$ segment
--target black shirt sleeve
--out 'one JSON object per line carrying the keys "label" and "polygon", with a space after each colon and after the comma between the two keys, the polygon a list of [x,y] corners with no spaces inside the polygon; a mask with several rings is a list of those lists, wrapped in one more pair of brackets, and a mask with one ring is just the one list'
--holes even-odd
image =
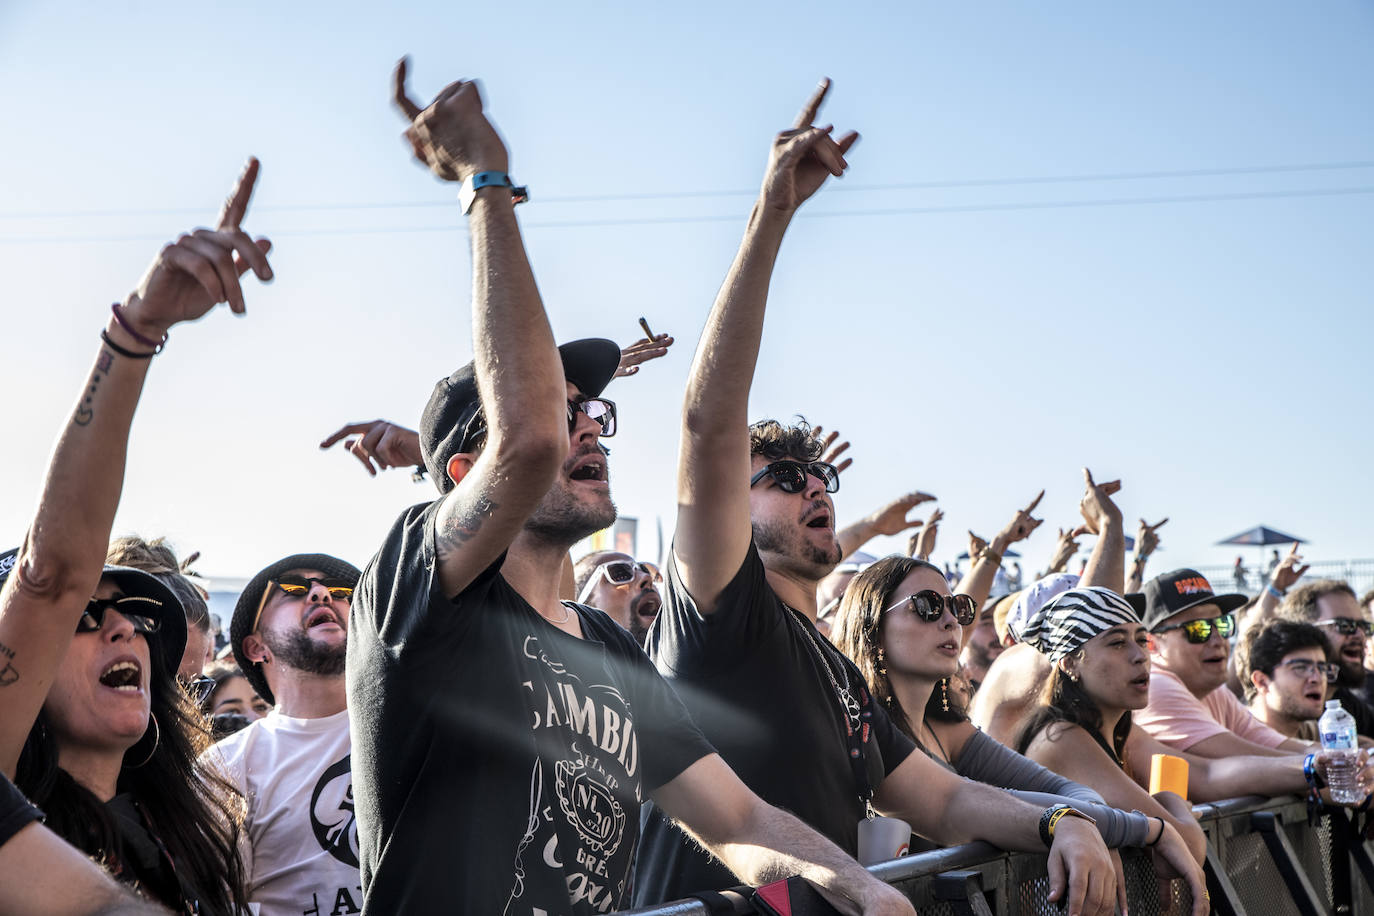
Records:
{"label": "black shirt sleeve", "polygon": [[29,824],[42,819],[43,815],[39,809],[30,804],[23,794],[4,775],[0,773],[0,847],[8,842],[12,837]]}

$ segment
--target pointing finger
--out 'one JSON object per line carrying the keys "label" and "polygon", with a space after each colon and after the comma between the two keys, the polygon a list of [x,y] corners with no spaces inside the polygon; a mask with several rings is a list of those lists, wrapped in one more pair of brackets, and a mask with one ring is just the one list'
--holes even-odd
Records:
{"label": "pointing finger", "polygon": [[848,152],[855,144],[860,139],[860,135],[854,131],[849,131],[836,142],[842,154]]}
{"label": "pointing finger", "polygon": [[1025,514],[1029,515],[1038,505],[1045,494],[1043,488],[1030,504],[1023,510]]}
{"label": "pointing finger", "polygon": [[822,78],[817,88],[803,108],[794,124],[794,128],[800,129],[808,127],[813,123],[831,85],[829,78]]}
{"label": "pointing finger", "polygon": [[408,57],[403,57],[398,61],[393,74],[393,100],[405,115],[408,120],[413,121],[420,113],[422,109],[408,97],[406,88]]}
{"label": "pointing finger", "polygon": [[1095,484],[1090,470],[1086,467],[1082,468],[1086,484],[1089,489],[1094,488]]}
{"label": "pointing finger", "polygon": [[237,228],[245,215],[260,169],[260,164],[256,157],[250,156],[233,189],[223,206],[217,224],[219,228]]}

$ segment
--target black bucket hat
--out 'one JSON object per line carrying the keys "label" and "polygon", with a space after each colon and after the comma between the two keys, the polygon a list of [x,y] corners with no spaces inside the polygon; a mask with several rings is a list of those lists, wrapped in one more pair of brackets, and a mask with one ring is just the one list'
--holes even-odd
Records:
{"label": "black bucket hat", "polygon": [[[186,646],[187,632],[183,605],[169,587],[151,573],[125,566],[104,565],[101,578],[110,578],[124,595],[150,599],[154,605],[141,607],[139,611],[159,621],[157,632],[147,637],[150,646],[162,661],[164,669],[175,678]],[[0,555],[0,586],[8,577],[16,565],[19,549],[15,548]]]}
{"label": "black bucket hat", "polygon": [[295,569],[319,570],[327,578],[344,580],[355,587],[361,572],[350,563],[326,554],[297,554],[281,559],[258,572],[247,584],[237,600],[231,621],[230,640],[234,656],[245,677],[259,695],[270,704],[275,705],[275,699],[268,685],[260,663],[246,657],[243,647],[243,640],[254,631],[256,614],[269,583],[288,571]]}
{"label": "black bucket hat", "polygon": [[1248,598],[1241,594],[1215,594],[1208,580],[1194,569],[1182,568],[1158,576],[1146,582],[1143,588],[1143,606],[1142,621],[1150,632],[1154,632],[1171,617],[1200,605],[1209,603],[1216,604],[1223,614],[1229,613],[1245,604]]}
{"label": "black bucket hat", "polygon": [[[419,432],[421,454],[426,470],[441,493],[448,493],[454,486],[447,472],[448,461],[454,455],[470,450],[480,429],[481,404],[475,377],[474,365],[470,362],[437,383],[421,417]],[[614,376],[620,360],[620,348],[613,340],[589,338],[566,343],[558,347],[566,379],[574,384],[585,396],[598,397]]]}

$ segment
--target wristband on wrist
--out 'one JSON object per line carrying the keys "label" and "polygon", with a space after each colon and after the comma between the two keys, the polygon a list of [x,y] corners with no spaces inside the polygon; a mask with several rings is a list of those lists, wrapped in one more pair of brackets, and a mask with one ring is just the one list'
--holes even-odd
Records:
{"label": "wristband on wrist", "polygon": [[980,551],[977,557],[977,561],[981,561],[987,559],[992,559],[999,567],[1004,556],[988,547],[986,547]]}
{"label": "wristband on wrist", "polygon": [[1303,765],[1303,774],[1309,786],[1313,793],[1317,792],[1321,786],[1321,779],[1315,765],[1316,753],[1310,753],[1304,758]]}
{"label": "wristband on wrist", "polygon": [[528,188],[524,186],[515,186],[508,173],[500,171],[485,171],[476,173],[462,181],[459,188],[458,197],[462,210],[465,215],[471,211],[476,199],[476,192],[482,188],[496,186],[509,188],[513,204],[523,203],[529,199]]}
{"label": "wristband on wrist", "polygon": [[1277,599],[1283,599],[1286,593],[1270,583],[1266,587],[1266,591],[1271,595]]}
{"label": "wristband on wrist", "polygon": [[1047,847],[1052,846],[1057,825],[1065,817],[1076,817],[1086,820],[1092,824],[1096,823],[1095,819],[1066,804],[1059,804],[1046,809],[1041,816],[1039,823],[1039,834],[1042,841]]}
{"label": "wristband on wrist", "polygon": [[1161,817],[1152,817],[1151,820],[1158,820],[1160,824],[1160,830],[1154,841],[1147,840],[1146,845],[1148,847],[1155,847],[1161,841],[1165,831],[1165,820]]}
{"label": "wristband on wrist", "polygon": [[143,353],[131,351],[117,344],[111,339],[106,331],[102,329],[100,333],[100,337],[106,346],[116,353],[130,359],[151,359],[158,351]]}
{"label": "wristband on wrist", "polygon": [[[111,310],[117,324],[137,342],[153,349],[152,355],[162,352],[164,346],[169,338],[167,333],[163,333],[161,340],[155,341],[143,335],[134,329],[121,313],[120,303],[112,303]],[[127,352],[123,351],[117,349],[116,352]]]}

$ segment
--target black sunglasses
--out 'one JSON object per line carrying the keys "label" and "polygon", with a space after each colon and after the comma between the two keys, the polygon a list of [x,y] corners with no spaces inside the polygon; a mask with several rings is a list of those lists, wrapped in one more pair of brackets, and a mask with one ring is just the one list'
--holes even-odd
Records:
{"label": "black sunglasses", "polygon": [[76,633],[95,632],[102,629],[106,611],[112,608],[117,611],[131,623],[135,632],[147,636],[155,634],[160,630],[161,619],[146,612],[152,609],[161,609],[161,602],[153,598],[137,596],[123,596],[114,598],[93,598],[88,604],[77,622]]}
{"label": "black sunglasses", "polygon": [[1235,630],[1235,620],[1233,615],[1227,614],[1211,619],[1200,619],[1160,628],[1154,633],[1160,633],[1182,629],[1189,643],[1202,644],[1208,641],[1214,631],[1224,638],[1230,638]]}
{"label": "black sunglasses", "polygon": [[838,472],[834,465],[823,462],[804,463],[787,459],[772,462],[753,475],[750,481],[751,488],[766,476],[770,477],[780,489],[787,493],[796,493],[805,490],[808,473],[824,482],[826,493],[836,493],[839,488]]}
{"label": "black sunglasses", "polygon": [[[614,436],[617,428],[617,416],[615,403],[600,396],[567,400],[567,415],[569,435],[575,430],[579,412],[585,414],[600,425],[599,438],[609,438]],[[467,450],[475,446],[485,435],[487,431],[484,415],[479,411],[470,422],[461,442],[461,450]]]}
{"label": "black sunglasses", "polygon": [[200,674],[182,682],[183,688],[197,708],[203,706],[213,692],[216,686],[216,681],[211,676]]}
{"label": "black sunglasses", "polygon": [[961,626],[971,625],[976,617],[977,607],[972,597],[965,594],[942,595],[934,590],[927,589],[906,597],[883,612],[889,613],[906,606],[924,622],[938,622],[947,608]]}
{"label": "black sunglasses", "polygon": [[1339,634],[1343,636],[1350,636],[1360,632],[1368,638],[1374,630],[1374,625],[1368,620],[1344,617],[1340,617],[1323,620],[1315,621],[1316,626],[1335,626]]}

